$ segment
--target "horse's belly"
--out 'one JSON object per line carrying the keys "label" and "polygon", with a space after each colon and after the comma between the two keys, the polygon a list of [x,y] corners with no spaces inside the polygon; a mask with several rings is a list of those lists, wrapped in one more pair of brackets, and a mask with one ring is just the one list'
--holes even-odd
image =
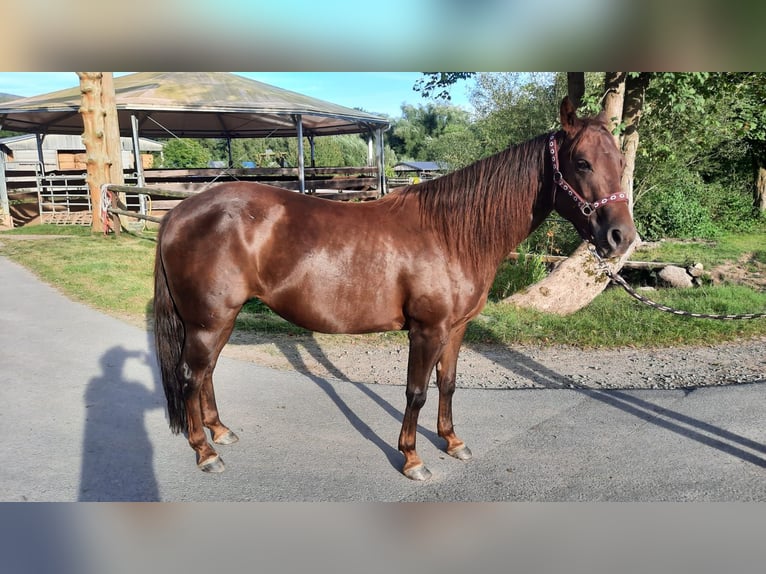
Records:
{"label": "horse's belly", "polygon": [[300,293],[290,297],[281,296],[275,301],[263,301],[273,310],[287,320],[301,327],[315,332],[339,334],[355,334],[399,330],[403,328],[405,323],[401,305],[396,305],[392,300],[383,305],[380,300],[372,301],[366,295],[364,290],[360,290],[359,295],[352,297],[339,297],[325,298],[318,294]]}

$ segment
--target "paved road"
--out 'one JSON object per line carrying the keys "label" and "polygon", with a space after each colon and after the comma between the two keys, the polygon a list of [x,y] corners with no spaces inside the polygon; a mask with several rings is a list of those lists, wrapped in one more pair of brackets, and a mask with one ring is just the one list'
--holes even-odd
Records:
{"label": "paved road", "polygon": [[352,383],[266,368],[246,362],[222,358],[217,369],[217,396],[223,419],[241,436],[239,444],[219,448],[228,468],[222,475],[205,475],[195,468],[193,453],[182,436],[171,435],[165,419],[164,401],[147,332],[69,300],[13,262],[0,257],[0,461],[0,498],[4,501],[152,500],[182,501],[766,501],[766,381],[742,386],[701,388],[693,390],[588,391],[573,389],[509,390],[458,389],[455,402],[455,426],[475,455],[467,464],[444,455],[435,432],[435,392],[422,412],[419,451],[435,476],[428,483],[412,483],[398,472],[403,457],[395,450],[404,402],[404,387]]}

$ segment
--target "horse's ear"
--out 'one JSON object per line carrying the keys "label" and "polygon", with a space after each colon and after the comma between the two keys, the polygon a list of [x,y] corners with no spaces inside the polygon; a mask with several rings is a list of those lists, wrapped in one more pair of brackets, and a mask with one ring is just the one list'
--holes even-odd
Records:
{"label": "horse's ear", "polygon": [[560,107],[560,117],[562,128],[568,135],[572,136],[578,129],[580,121],[577,116],[575,107],[567,95],[565,96]]}

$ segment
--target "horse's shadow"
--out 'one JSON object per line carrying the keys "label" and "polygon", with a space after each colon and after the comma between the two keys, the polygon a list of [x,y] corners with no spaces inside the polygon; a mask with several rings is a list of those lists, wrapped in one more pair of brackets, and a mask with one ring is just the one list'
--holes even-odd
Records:
{"label": "horse's shadow", "polygon": [[[743,447],[766,454],[766,446],[706,422],[658,405],[627,392],[619,390],[601,390],[589,388],[541,364],[520,352],[507,348],[501,353],[494,353],[489,358],[505,369],[542,387],[552,389],[568,389],[582,394],[593,400],[598,401],[632,415],[639,419],[721,451],[761,467],[766,467],[766,459],[741,448]],[[695,391],[695,388],[683,389],[687,395]],[[475,345],[474,349],[481,352],[483,348]],[[481,325],[473,325],[477,329],[481,330]]]}
{"label": "horse's shadow", "polygon": [[[395,468],[400,469],[404,462],[404,455],[376,433],[370,426],[363,421],[337,392],[333,386],[327,379],[313,373],[301,356],[301,350],[305,351],[327,371],[332,378],[347,383],[370,399],[400,424],[405,414],[375,392],[369,384],[353,381],[330,360],[312,336],[295,338],[280,338],[274,342],[295,370],[305,375],[327,395],[351,424],[356,431],[379,448]],[[447,443],[436,433],[419,425],[417,426],[418,433],[434,444],[438,448],[443,449]],[[404,392],[401,398],[404,402]]]}
{"label": "horse's shadow", "polygon": [[[503,368],[544,388],[570,390],[636,417],[641,420],[723,452],[760,467],[766,467],[766,458],[744,449],[766,454],[766,446],[712,424],[664,407],[625,391],[591,389],[513,349],[507,349],[502,352],[493,352],[488,358]],[[368,384],[351,381],[325,354],[318,343],[311,336],[277,341],[277,346],[296,370],[306,375],[331,398],[355,429],[378,446],[387,456],[392,465],[400,467],[404,459],[402,455],[370,429],[337,393],[331,384],[324,378],[312,373],[298,351],[302,348],[312,356],[334,378],[351,384],[379,405],[400,424],[404,413],[376,394]],[[418,425],[418,432],[439,448],[443,448],[445,443],[437,434]],[[486,352],[486,348],[477,345],[472,348],[479,352]],[[458,387],[460,378],[460,367],[458,363]],[[402,381],[407,377],[403,371]],[[686,389],[687,394],[695,389]]]}

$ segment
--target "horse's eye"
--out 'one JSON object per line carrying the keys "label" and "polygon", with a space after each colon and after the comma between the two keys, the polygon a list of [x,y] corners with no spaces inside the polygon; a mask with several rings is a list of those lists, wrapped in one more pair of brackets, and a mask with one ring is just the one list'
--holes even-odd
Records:
{"label": "horse's eye", "polygon": [[577,160],[576,159],[575,165],[577,170],[582,172],[589,171],[591,170],[591,166],[588,161],[581,159]]}

